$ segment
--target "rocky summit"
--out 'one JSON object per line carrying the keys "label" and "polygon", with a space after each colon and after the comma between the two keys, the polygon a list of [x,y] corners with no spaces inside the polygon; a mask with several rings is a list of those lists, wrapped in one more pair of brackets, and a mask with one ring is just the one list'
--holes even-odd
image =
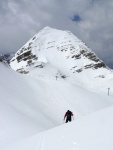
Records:
{"label": "rocky summit", "polygon": [[72,76],[78,80],[86,80],[90,82],[91,80],[89,79],[95,79],[99,78],[103,79],[106,78],[107,80],[112,78],[113,74],[112,70],[108,68],[104,62],[97,57],[95,53],[73,34],[69,31],[64,31],[55,29],[48,27],[46,27],[43,29],[34,36],[21,48],[20,48],[11,60],[10,63],[11,68],[20,73],[25,74],[31,74],[37,76],[61,77]]}

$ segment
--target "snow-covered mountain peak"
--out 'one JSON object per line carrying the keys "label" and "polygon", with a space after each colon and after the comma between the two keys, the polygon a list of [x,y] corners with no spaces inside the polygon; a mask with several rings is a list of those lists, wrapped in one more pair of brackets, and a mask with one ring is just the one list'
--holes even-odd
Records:
{"label": "snow-covered mountain peak", "polygon": [[48,27],[46,27],[40,31],[27,42],[23,47],[19,49],[13,58],[11,59],[10,64],[12,68],[20,73],[36,75],[37,76],[53,76],[51,77],[59,76],[57,77],[66,76],[72,76],[78,80],[86,80],[90,82],[90,79],[99,78],[107,78],[108,75],[110,79],[111,77],[112,79],[112,71],[106,66],[104,62],[97,57],[94,52],[89,49],[85,44],[69,31],[64,31],[55,29]]}
{"label": "snow-covered mountain peak", "polygon": [[[0,150],[32,150],[36,149],[41,150],[41,149],[46,150],[56,149],[63,150],[63,149],[68,150],[76,149],[83,150],[93,149],[100,150],[104,148],[104,150],[113,150],[112,137],[113,133],[112,132],[113,121],[112,117],[113,111],[113,72],[81,41],[69,31],[63,31],[46,27],[33,37],[21,48],[17,52],[14,56],[10,53],[0,56],[0,68],[1,72],[0,85],[1,96],[0,103],[0,121],[1,119],[0,128]],[[72,123],[61,125],[65,122],[63,120],[66,110],[71,110],[74,115],[74,120]],[[47,130],[57,126],[61,126],[52,130]],[[7,61],[12,68],[11,70],[7,63]],[[26,74],[28,75],[22,75],[18,73]],[[13,69],[19,73],[14,72]],[[47,132],[40,133],[40,132],[45,131]],[[19,140],[23,140],[18,143]],[[10,146],[9,144],[15,144]]]}

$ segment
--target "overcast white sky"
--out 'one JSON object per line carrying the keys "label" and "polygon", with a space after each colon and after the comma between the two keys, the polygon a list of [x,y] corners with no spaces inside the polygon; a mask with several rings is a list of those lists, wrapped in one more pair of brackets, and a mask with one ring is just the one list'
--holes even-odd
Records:
{"label": "overcast white sky", "polygon": [[47,26],[63,30],[69,30],[75,34],[79,38],[84,42],[109,66],[113,69],[113,0],[0,0],[0,53],[15,52],[21,47],[35,34],[44,27]]}

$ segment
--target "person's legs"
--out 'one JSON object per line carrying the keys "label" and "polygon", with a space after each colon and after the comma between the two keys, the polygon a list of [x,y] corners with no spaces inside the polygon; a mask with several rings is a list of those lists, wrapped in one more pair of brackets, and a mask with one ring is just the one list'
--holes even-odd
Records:
{"label": "person's legs", "polygon": [[66,123],[69,121],[67,117],[65,124]]}
{"label": "person's legs", "polygon": [[71,122],[71,118],[67,119]]}
{"label": "person's legs", "polygon": [[71,117],[67,117],[66,120],[65,124],[66,123],[69,122],[67,121],[71,122]]}

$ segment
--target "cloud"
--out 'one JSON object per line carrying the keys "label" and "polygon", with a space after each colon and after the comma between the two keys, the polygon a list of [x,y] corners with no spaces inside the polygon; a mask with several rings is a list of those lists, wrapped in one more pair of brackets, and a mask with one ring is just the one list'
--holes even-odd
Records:
{"label": "cloud", "polygon": [[5,53],[11,51],[15,52],[22,46],[35,34],[44,27],[47,26],[63,30],[69,30],[75,34],[79,38],[87,44],[101,59],[110,66],[113,66],[113,49],[112,51],[113,43],[113,29],[112,31],[113,20],[112,16],[113,12],[113,1],[109,0],[110,1],[102,0],[47,0],[22,0],[18,1],[10,0],[1,0],[0,3],[0,40],[0,52]]}

